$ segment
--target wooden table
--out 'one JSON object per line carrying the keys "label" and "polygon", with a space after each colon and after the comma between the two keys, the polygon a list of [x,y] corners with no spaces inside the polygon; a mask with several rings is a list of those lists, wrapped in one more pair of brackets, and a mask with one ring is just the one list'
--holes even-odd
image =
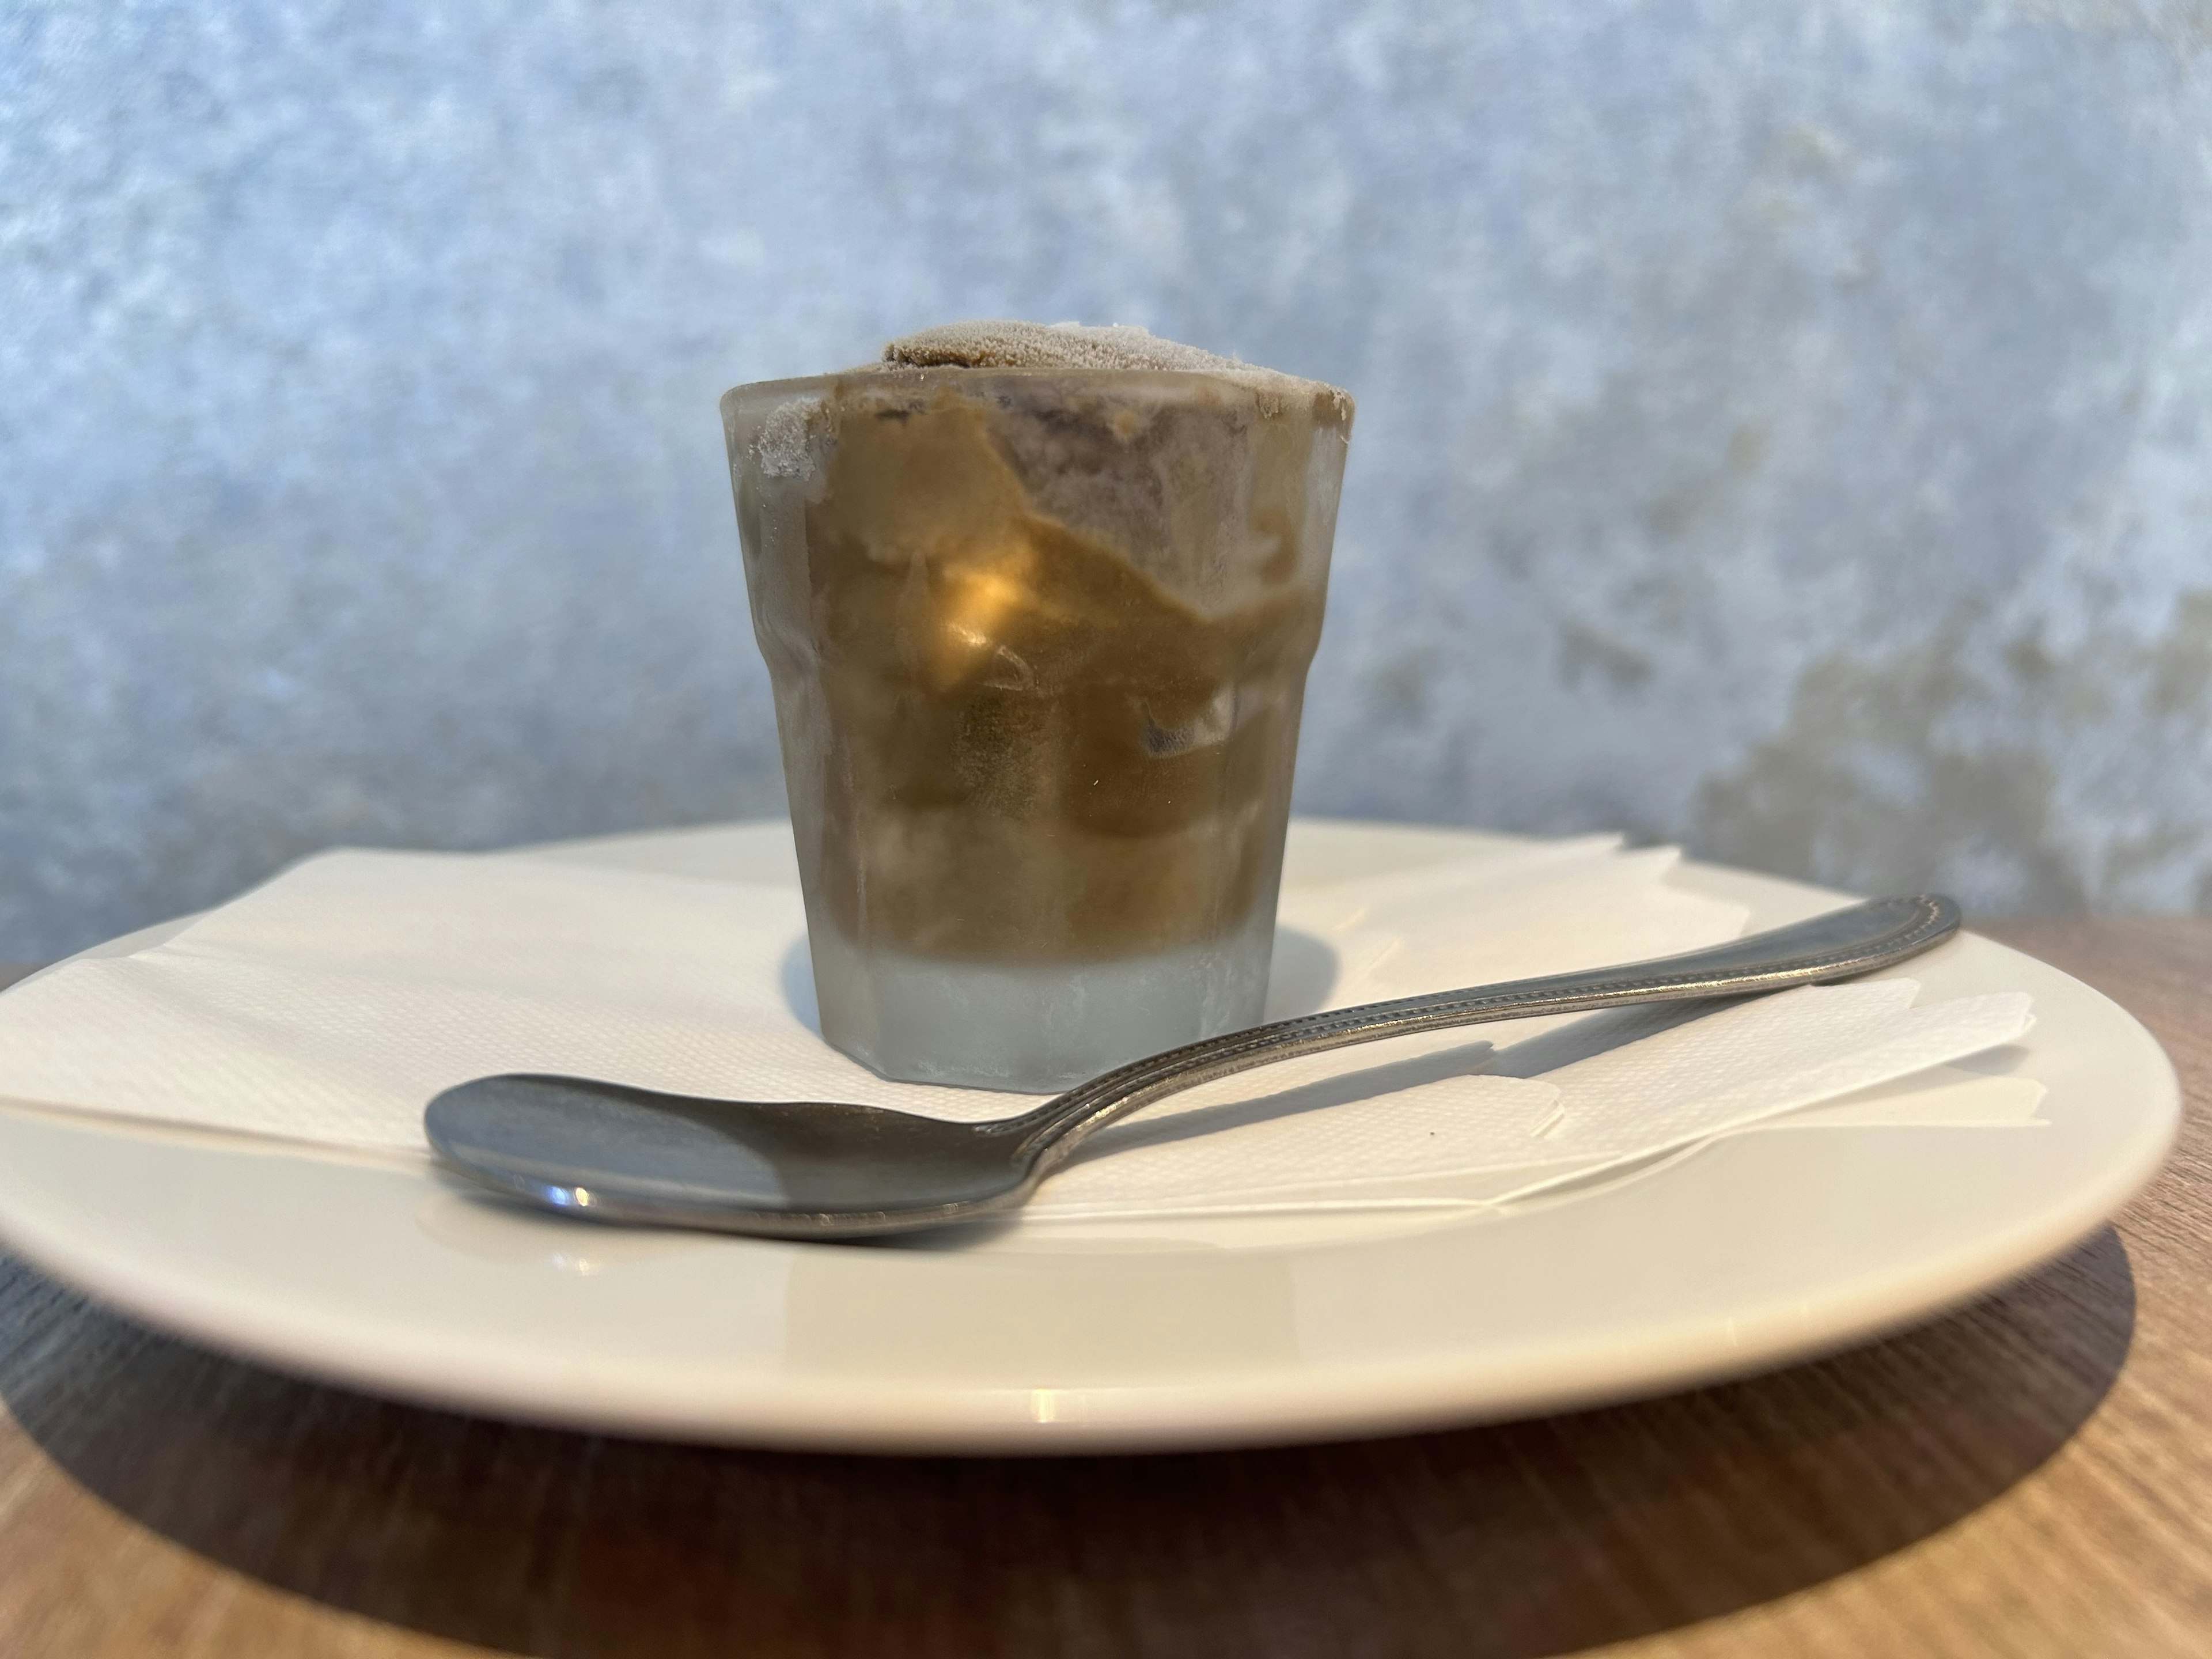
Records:
{"label": "wooden table", "polygon": [[1540,1656],[1606,1647],[1627,1655],[2203,1655],[2212,1649],[2212,920],[2027,923],[1989,929],[2104,988],[2147,1022],[2176,1060],[2191,1103],[2180,1152],[2149,1193],[2070,1256],[1978,1307],[1887,1343],[1760,1379],[1648,1403],[1496,1428],[1272,1452],[1052,1462],[860,1459],[667,1447],[523,1428],[380,1402],[212,1356],[101,1311],[27,1269],[0,1260],[0,1652],[13,1658],[441,1654],[806,1656]]}

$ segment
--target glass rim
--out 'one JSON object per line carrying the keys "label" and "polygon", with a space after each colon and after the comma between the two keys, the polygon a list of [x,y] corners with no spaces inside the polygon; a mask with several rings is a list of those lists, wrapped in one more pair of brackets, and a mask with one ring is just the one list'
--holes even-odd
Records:
{"label": "glass rim", "polygon": [[[1290,396],[1295,387],[1310,387],[1316,403],[1340,403],[1349,415],[1355,404],[1349,392],[1327,383],[1255,368],[1250,379],[1217,371],[1142,368],[1060,367],[990,367],[950,365],[879,367],[870,365],[826,374],[742,383],[724,392],[718,401],[722,408],[790,400],[850,385],[890,390],[940,383],[978,386],[995,382],[1022,384],[1055,381],[1082,386],[1128,390],[1155,385],[1165,391],[1231,391],[1257,398]],[[1279,381],[1277,385],[1256,383],[1261,377]]]}

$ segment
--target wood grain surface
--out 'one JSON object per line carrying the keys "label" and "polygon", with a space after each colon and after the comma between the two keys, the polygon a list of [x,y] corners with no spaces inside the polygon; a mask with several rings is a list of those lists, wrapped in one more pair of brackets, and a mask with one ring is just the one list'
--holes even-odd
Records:
{"label": "wood grain surface", "polygon": [[1057,1462],[849,1458],[670,1447],[535,1430],[384,1403],[222,1358],[155,1334],[0,1259],[0,1652],[12,1658],[448,1654],[804,1656],[1540,1656],[1601,1649],[1632,1655],[2204,1655],[2212,1643],[2212,921],[2119,919],[1986,928],[2102,988],[2148,1024],[2176,1060],[2191,1103],[2181,1149],[2150,1192],[2069,1256],[1978,1306],[1894,1340],[1747,1382],[1504,1427],[1288,1450]]}

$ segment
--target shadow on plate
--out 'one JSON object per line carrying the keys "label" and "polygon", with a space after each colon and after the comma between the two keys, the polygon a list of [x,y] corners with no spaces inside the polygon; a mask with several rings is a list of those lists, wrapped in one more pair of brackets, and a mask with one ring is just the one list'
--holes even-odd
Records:
{"label": "shadow on plate", "polygon": [[[283,1590],[395,1625],[515,1654],[596,1656],[662,1651],[1042,1656],[1079,1650],[1548,1656],[1665,1630],[1788,1595],[1906,1547],[1975,1510],[2045,1462],[2094,1410],[2125,1361],[2134,1324],[2134,1282],[2123,1243],[2108,1226],[2069,1256],[1990,1300],[1900,1338],[1760,1378],[1643,1403],[1491,1428],[1267,1451],[1058,1460],[859,1458],[665,1446],[532,1429],[400,1406],[292,1380],[150,1334],[0,1262],[0,1395],[28,1435],[93,1494],[168,1540]],[[136,1577],[196,1597],[195,1581],[167,1568]]]}
{"label": "shadow on plate", "polygon": [[[1735,1006],[1734,999],[1711,999],[1594,1012],[1533,1037],[1511,1040],[1512,1023],[1475,1028],[1507,1035],[1510,1045],[1500,1050],[1486,1037],[1455,1042],[1397,1060],[1376,1062],[1288,1089],[1161,1115],[1140,1115],[1099,1131],[1071,1160],[1079,1164],[1141,1146],[1165,1143],[1364,1100],[1461,1075],[1479,1073],[1516,1078],[1534,1078]],[[1294,957],[1309,944],[1328,954],[1327,975],[1310,1006],[1276,1011],[1280,1018],[1320,1007],[1334,978],[1335,957],[1326,944],[1303,934],[1287,933]],[[1284,937],[1279,936],[1276,972],[1282,972]]]}

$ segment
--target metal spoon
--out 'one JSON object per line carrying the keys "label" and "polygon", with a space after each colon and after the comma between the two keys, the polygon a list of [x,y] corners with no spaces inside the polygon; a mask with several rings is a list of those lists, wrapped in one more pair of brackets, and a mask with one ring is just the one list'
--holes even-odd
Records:
{"label": "metal spoon", "polygon": [[692,1097],[569,1077],[514,1073],[477,1079],[441,1092],[424,1111],[431,1146],[459,1174],[503,1194],[586,1218],[774,1236],[833,1238],[908,1231],[1013,1210],[1094,1131],[1175,1091],[1263,1064],[1376,1040],[1491,1021],[1676,1000],[1742,996],[1857,975],[1901,962],[1948,938],[1961,923],[1956,902],[1940,895],[1879,899],[1714,947],[1655,961],[1450,991],[1308,1015],[1225,1034],[1127,1064],[1013,1118],[964,1124],[847,1103],[761,1103]]}

